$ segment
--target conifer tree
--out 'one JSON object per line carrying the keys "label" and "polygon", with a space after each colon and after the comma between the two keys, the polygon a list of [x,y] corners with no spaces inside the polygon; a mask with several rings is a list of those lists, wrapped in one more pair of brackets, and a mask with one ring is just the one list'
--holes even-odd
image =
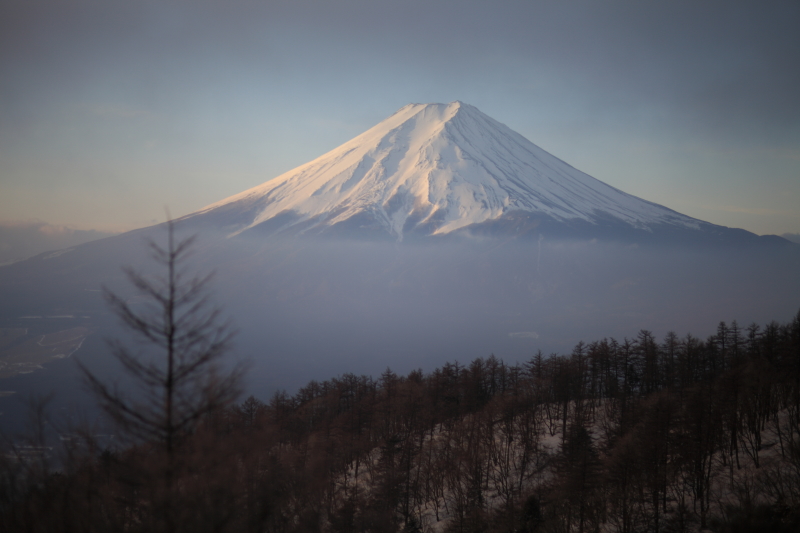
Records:
{"label": "conifer tree", "polygon": [[151,241],[149,245],[151,256],[164,273],[156,276],[146,276],[128,268],[123,269],[140,298],[131,300],[104,288],[105,299],[122,324],[146,346],[143,353],[117,341],[110,341],[111,351],[134,386],[127,391],[104,381],[85,366],[79,363],[89,388],[98,398],[102,408],[116,424],[119,432],[139,443],[155,444],[163,453],[162,467],[146,481],[158,496],[153,503],[153,528],[170,532],[178,530],[178,505],[173,494],[175,482],[181,474],[179,448],[185,437],[190,436],[203,418],[231,404],[239,396],[243,367],[239,365],[224,373],[220,361],[229,350],[233,334],[230,326],[220,318],[220,310],[210,303],[208,289],[211,276],[198,276],[191,273],[188,263],[195,237],[176,241],[174,221],[167,221],[167,247]]}

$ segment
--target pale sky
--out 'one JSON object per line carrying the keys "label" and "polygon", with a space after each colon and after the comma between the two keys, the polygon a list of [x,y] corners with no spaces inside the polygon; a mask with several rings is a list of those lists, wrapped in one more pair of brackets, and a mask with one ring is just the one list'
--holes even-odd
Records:
{"label": "pale sky", "polygon": [[614,1],[315,1],[18,1],[0,0],[0,222],[35,220],[84,230],[121,231],[163,221],[166,206],[175,218],[256,185],[319,156],[379,122],[407,103],[466,101],[571,165],[617,188],[702,220],[760,233],[800,232],[800,2],[672,1],[668,2]]}

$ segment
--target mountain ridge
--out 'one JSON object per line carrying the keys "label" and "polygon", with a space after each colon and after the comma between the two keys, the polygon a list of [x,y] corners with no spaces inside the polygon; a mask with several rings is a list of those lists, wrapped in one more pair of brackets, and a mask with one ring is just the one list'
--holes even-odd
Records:
{"label": "mountain ridge", "polygon": [[322,231],[357,217],[378,225],[400,242],[409,231],[438,236],[500,219],[515,210],[562,222],[581,221],[600,226],[610,220],[647,232],[664,225],[695,231],[713,225],[682,214],[661,205],[630,195],[581,172],[472,106],[458,101],[447,104],[408,104],[383,121],[331,151],[273,179],[188,215],[183,219],[218,218],[231,236],[263,225],[278,233],[292,228],[299,233]]}

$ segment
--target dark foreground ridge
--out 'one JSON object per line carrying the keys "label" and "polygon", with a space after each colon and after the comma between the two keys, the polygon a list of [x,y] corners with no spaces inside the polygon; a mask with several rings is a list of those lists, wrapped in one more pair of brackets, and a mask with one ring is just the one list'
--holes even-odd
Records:
{"label": "dark foreground ridge", "polygon": [[[796,531],[800,524],[800,313],[787,324],[748,325],[720,323],[716,333],[707,339],[669,334],[659,342],[649,331],[641,331],[636,338],[578,343],[570,355],[534,356],[523,364],[510,365],[493,356],[463,365],[453,362],[426,374],[418,370],[401,377],[388,369],[378,378],[348,374],[323,382],[311,382],[292,396],[278,392],[266,404],[255,398],[214,411],[173,443],[173,459],[167,463],[164,442],[157,439],[110,447],[84,431],[62,441],[63,449],[50,449],[33,439],[0,455],[0,528],[4,531],[518,531],[699,531]],[[57,456],[63,466],[56,471],[49,466]]]}

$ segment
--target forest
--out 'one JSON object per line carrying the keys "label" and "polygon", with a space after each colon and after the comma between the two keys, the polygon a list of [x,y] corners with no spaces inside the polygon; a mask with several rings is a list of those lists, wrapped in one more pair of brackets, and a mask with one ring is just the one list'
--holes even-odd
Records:
{"label": "forest", "polygon": [[579,342],[568,356],[535,354],[525,363],[509,364],[494,356],[400,376],[388,369],[377,378],[347,374],[322,382],[312,381],[292,395],[281,391],[265,402],[251,396],[242,402],[201,402],[200,416],[170,433],[142,433],[123,446],[103,446],[86,430],[62,439],[63,449],[37,454],[34,430],[30,444],[9,449],[0,458],[0,531],[57,531],[426,532],[560,532],[795,531],[800,530],[800,312],[790,323],[741,326],[720,322],[716,334],[704,340],[670,333],[660,340],[644,329],[633,339]]}
{"label": "forest", "polygon": [[[32,402],[28,438],[5,438],[0,456],[0,531],[15,532],[387,532],[556,532],[794,532],[800,530],[800,311],[789,323],[746,326],[720,322],[715,334],[706,339],[669,333],[661,341],[644,329],[633,339],[579,342],[569,355],[536,353],[523,363],[509,364],[492,355],[464,365],[455,361],[427,373],[417,369],[402,377],[387,368],[379,377],[347,374],[322,382],[312,381],[292,395],[280,391],[266,402],[252,396],[238,404],[245,367],[225,363],[234,333],[208,295],[209,275],[197,276],[190,268],[194,238],[177,240],[170,222],[165,246],[150,242],[150,255],[164,275],[148,277],[128,267],[124,270],[137,298],[104,290],[107,304],[123,325],[151,351],[118,340],[109,342],[110,354],[129,378],[127,387],[107,381],[77,360],[87,386],[113,425],[111,438],[89,424],[67,428],[48,419],[45,401]],[[47,427],[59,427],[58,444],[47,438]]]}

